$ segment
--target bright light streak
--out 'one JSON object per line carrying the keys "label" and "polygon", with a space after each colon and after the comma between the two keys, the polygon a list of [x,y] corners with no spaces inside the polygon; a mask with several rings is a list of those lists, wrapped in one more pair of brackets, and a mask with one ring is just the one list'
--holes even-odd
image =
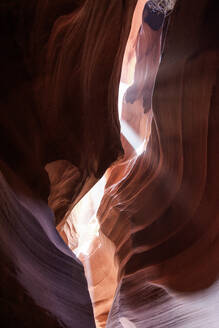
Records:
{"label": "bright light streak", "polygon": [[103,176],[94,186],[78,203],[74,208],[68,219],[69,220],[73,220],[75,228],[77,232],[78,240],[78,247],[73,250],[78,258],[80,254],[89,255],[90,247],[93,241],[99,234],[99,223],[97,219],[96,214],[103,196],[106,182],[106,178]]}
{"label": "bright light streak", "polygon": [[93,240],[97,237],[99,236],[99,223],[96,217],[97,216],[93,216],[91,220],[86,224],[78,224],[77,228],[78,236],[78,246],[74,251],[75,254],[78,258],[80,254],[89,255],[89,250]]}
{"label": "bright light streak", "polygon": [[127,89],[130,85],[122,82],[120,82],[119,89],[118,105],[119,117],[120,121],[121,119],[122,112],[123,102],[123,98],[125,93]]}
{"label": "bright light streak", "polygon": [[122,133],[135,150],[136,150],[140,147],[141,147],[143,142],[141,138],[139,138],[139,137],[136,133],[126,121],[122,120],[121,121],[121,131]]}
{"label": "bright light streak", "polygon": [[119,91],[118,106],[119,112],[119,116],[121,128],[121,132],[135,150],[137,155],[139,155],[143,152],[144,148],[144,142],[126,121],[121,118],[122,116],[123,101],[124,95],[127,89],[130,85],[122,82],[120,82]]}
{"label": "bright light streak", "polygon": [[145,149],[145,142],[142,142],[140,146],[136,149],[135,150],[137,155],[139,156]]}

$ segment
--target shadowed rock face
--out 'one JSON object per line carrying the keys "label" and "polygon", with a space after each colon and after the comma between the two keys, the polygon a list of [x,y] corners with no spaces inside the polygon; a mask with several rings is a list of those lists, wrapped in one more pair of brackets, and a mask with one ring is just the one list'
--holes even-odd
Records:
{"label": "shadowed rock face", "polygon": [[[0,249],[1,259],[0,318],[6,327],[69,327],[86,328],[95,327],[94,315],[98,327],[122,328],[171,327],[216,327],[219,319],[217,311],[218,299],[218,208],[219,200],[218,173],[219,161],[218,74],[218,47],[216,1],[201,0],[197,3],[186,0],[179,0],[169,18],[170,1],[148,1],[143,10],[140,28],[127,46],[130,58],[123,60],[126,64],[131,63],[131,57],[136,56],[133,80],[124,97],[121,117],[145,143],[145,150],[137,157],[126,135],[120,136],[117,102],[122,62],[137,0],[77,0],[4,1],[0,4],[1,29],[0,80],[0,171]],[[97,214],[100,224],[102,245],[89,258],[81,257],[87,280],[81,263],[63,241],[56,229],[57,225],[62,226],[75,204],[82,198],[109,167],[105,192]],[[126,80],[130,78],[127,67],[122,75]],[[139,1],[139,8],[143,9],[143,1]],[[74,228],[72,240],[77,239]]]}
{"label": "shadowed rock face", "polygon": [[[0,129],[1,146],[0,150],[1,162],[1,227],[0,231],[2,275],[6,275],[3,281],[12,279],[14,286],[19,280],[18,290],[11,299],[12,291],[3,285],[1,289],[2,304],[0,314],[6,318],[6,326],[14,327],[17,322],[28,326],[29,316],[42,312],[42,318],[33,323],[38,327],[64,325],[68,327],[94,327],[93,312],[82,265],[63,242],[55,227],[64,217],[70,206],[79,200],[101,176],[109,165],[122,153],[117,108],[118,89],[122,60],[135,5],[135,1],[101,1],[101,7],[99,1],[27,1],[2,1],[0,5],[1,25],[0,37],[2,50],[0,57],[1,73],[0,82],[1,86]],[[43,313],[34,303],[22,301],[27,293],[41,307],[45,309]],[[50,312],[56,319],[57,323],[47,320],[45,310]],[[18,308],[13,321],[10,317],[11,308]],[[47,199],[56,216],[56,220],[47,203]],[[26,322],[24,312],[28,315]]]}

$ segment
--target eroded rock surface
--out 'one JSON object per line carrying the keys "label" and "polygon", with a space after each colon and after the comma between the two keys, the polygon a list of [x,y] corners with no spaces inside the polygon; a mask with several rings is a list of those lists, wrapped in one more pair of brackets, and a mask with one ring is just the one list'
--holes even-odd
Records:
{"label": "eroded rock surface", "polygon": [[[69,327],[94,327],[94,317],[82,264],[62,241],[55,227],[64,218],[66,213],[92,186],[102,175],[106,169],[122,152],[117,107],[118,88],[124,50],[136,1],[100,1],[70,1],[13,0],[0,2],[1,28],[0,37],[2,50],[0,57],[1,72],[0,83],[1,87],[0,128],[1,147],[0,151],[1,165],[1,238],[2,267],[1,274],[7,273],[7,279],[18,280],[21,286],[12,299],[5,297],[6,291],[3,284],[1,291],[2,299],[1,313],[7,320],[6,325],[15,326],[26,322],[23,313],[27,313],[27,319],[33,313],[49,312],[55,317],[54,325],[65,325]],[[25,301],[21,301],[19,313],[10,323],[10,308],[17,307],[14,303],[20,296],[29,294],[33,301],[33,305],[29,307]],[[42,314],[42,320],[32,323],[42,327],[49,324]],[[56,214],[56,219],[47,204],[49,197],[49,204]],[[8,296],[12,293],[9,286]],[[45,310],[40,309],[34,302]]]}
{"label": "eroded rock surface", "polygon": [[[5,1],[0,4],[1,25],[0,130],[0,202],[1,303],[0,316],[6,327],[66,327],[88,328],[97,326],[114,328],[179,327],[217,327],[219,298],[218,293],[218,206],[219,202],[218,171],[219,164],[218,69],[218,47],[216,1],[201,0],[197,3],[186,0],[178,1],[172,13],[173,1],[138,1],[135,13],[137,22],[126,45],[137,0],[63,0]],[[94,240],[89,256],[80,256],[82,264],[71,251],[78,246],[77,230],[73,222],[69,223],[70,238],[63,228],[69,217],[69,213],[105,172],[106,182],[105,192],[97,214],[100,225],[100,237]],[[121,115],[121,136],[117,102],[120,79],[129,85],[124,98]],[[127,125],[143,144],[140,153],[125,131]]]}

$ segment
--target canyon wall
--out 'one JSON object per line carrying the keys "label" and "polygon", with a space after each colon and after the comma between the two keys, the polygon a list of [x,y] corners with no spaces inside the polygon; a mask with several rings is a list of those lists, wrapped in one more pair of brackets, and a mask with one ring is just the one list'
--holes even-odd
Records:
{"label": "canyon wall", "polygon": [[[144,7],[144,1],[126,0],[36,0],[4,1],[0,5],[0,38],[2,50],[0,56],[1,75],[0,80],[0,254],[1,258],[0,317],[4,327],[67,327],[88,328],[97,326],[113,328],[180,327],[217,327],[218,318],[218,229],[219,179],[218,48],[216,1],[201,0],[197,3],[186,0],[179,0],[173,10],[173,1],[148,1]],[[70,239],[63,229],[74,207],[104,174],[106,181],[105,191],[97,213],[100,226],[100,236],[94,240],[91,255],[76,257],[72,251],[78,246],[77,230],[72,222]],[[120,80],[129,85],[123,99],[121,116],[119,122],[118,99]],[[136,149],[125,129],[127,125],[142,142],[141,152]],[[141,18],[134,29],[131,25],[135,7],[135,15]]]}

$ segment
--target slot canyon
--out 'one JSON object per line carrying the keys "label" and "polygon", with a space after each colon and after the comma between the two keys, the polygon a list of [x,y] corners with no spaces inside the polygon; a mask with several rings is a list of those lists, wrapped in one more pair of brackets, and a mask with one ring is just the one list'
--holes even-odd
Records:
{"label": "slot canyon", "polygon": [[0,327],[6,328],[219,328],[219,77],[219,14],[217,0],[0,0],[0,267]]}

